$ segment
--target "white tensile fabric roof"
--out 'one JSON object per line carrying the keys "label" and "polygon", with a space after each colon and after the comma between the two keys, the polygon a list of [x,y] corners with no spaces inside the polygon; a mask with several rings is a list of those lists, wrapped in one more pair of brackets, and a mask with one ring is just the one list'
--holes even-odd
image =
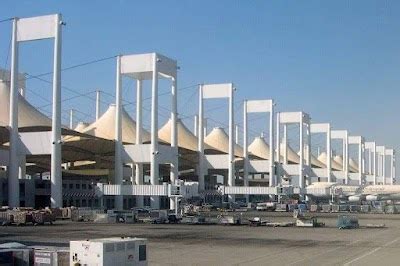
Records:
{"label": "white tensile fabric roof", "polygon": [[[82,132],[88,134],[105,139],[114,140],[115,132],[115,122],[116,106],[112,104],[102,116],[96,121],[91,124],[85,128]],[[122,141],[125,143],[129,143],[136,144],[136,122],[129,116],[127,112],[123,109],[122,114]],[[142,138],[143,142],[148,142],[150,139],[150,133],[143,129],[142,134]]]}
{"label": "white tensile fabric roof", "polygon": [[[51,126],[51,119],[47,117],[47,116],[40,112],[18,93],[18,127],[43,126]],[[0,117],[0,126],[9,126],[9,110],[10,102],[9,104],[10,95],[10,91],[8,83],[0,81],[0,104],[1,108]]]}
{"label": "white tensile fabric roof", "polygon": [[[334,170],[341,171],[343,168],[343,166],[333,159],[331,157],[331,168]],[[318,160],[325,164],[327,163],[327,156],[326,152],[322,152],[318,157]]]}
{"label": "white tensile fabric roof", "polygon": [[[262,137],[255,137],[255,138],[251,144],[249,145],[248,150],[250,154],[260,157],[260,158],[268,160],[269,158],[270,149],[268,144],[266,142]],[[289,162],[298,164],[300,162],[300,158],[298,154],[296,154],[290,146],[287,146],[288,160]],[[315,166],[322,168],[326,168],[325,164],[320,161],[312,155],[311,158],[311,163],[314,167]],[[281,156],[280,160],[282,163],[283,159],[284,144],[280,144],[281,152]]]}
{"label": "white tensile fabric roof", "polygon": [[[228,153],[229,151],[229,137],[223,128],[217,127],[216,127],[206,136],[204,140],[207,145],[214,149],[224,153]],[[234,146],[234,152],[235,156],[239,157],[243,157],[243,148],[236,144]]]}
{"label": "white tensile fabric roof", "polygon": [[269,160],[269,156],[270,150],[269,146],[266,142],[263,137],[257,136],[259,137],[255,137],[253,141],[248,147],[248,153],[266,160]]}
{"label": "white tensile fabric roof", "polygon": [[353,168],[352,170],[355,170],[355,172],[358,172],[358,164],[351,158],[349,158],[349,167],[350,169]]}
{"label": "white tensile fabric roof", "polygon": [[76,131],[81,132],[85,131],[83,130],[91,124],[89,123],[83,122],[79,122],[75,128],[73,129]]}
{"label": "white tensile fabric roof", "polygon": [[338,155],[334,156],[333,160],[337,163],[342,167],[343,167],[343,157],[341,155]]}
{"label": "white tensile fabric roof", "polygon": [[[340,170],[342,170],[343,166],[343,157],[339,155],[336,155],[333,160],[338,163],[339,166],[340,164]],[[353,160],[353,163],[351,163],[351,157],[349,160],[349,171],[351,172],[355,172],[359,171],[356,169],[359,167],[355,168],[354,165],[357,166],[357,165]]]}
{"label": "white tensile fabric roof", "polygon": [[[192,151],[197,151],[198,149],[198,139],[183,123],[179,118],[177,121],[177,124],[178,146]],[[170,144],[171,140],[171,123],[172,125],[171,119],[169,119],[158,132],[158,136],[160,140],[169,144]],[[203,148],[206,149],[212,149],[206,143]]]}

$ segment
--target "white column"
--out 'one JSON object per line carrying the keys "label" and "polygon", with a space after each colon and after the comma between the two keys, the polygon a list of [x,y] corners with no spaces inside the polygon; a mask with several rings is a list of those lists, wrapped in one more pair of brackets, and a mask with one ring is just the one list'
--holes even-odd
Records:
{"label": "white column", "polygon": [[[234,186],[235,184],[235,174],[234,153],[234,109],[233,111],[234,105],[234,90],[232,82],[231,84],[230,90],[229,105],[229,154],[228,158],[229,156],[228,182],[228,186]],[[229,201],[233,202],[234,201],[235,201],[234,195],[228,195]]]}
{"label": "white column", "polygon": [[[115,129],[115,174],[114,172],[115,180],[115,184],[121,185],[123,181],[123,174],[122,151],[123,146],[122,141],[122,95],[121,72],[121,56],[118,56],[117,59],[116,83],[116,106]],[[115,196],[115,207],[118,211],[123,209],[123,196],[119,196]]]}
{"label": "white column", "polygon": [[283,164],[288,164],[288,159],[287,157],[288,153],[287,149],[288,151],[287,145],[288,147],[287,134],[287,125],[286,122],[283,126]]}
{"label": "white column", "polygon": [[[151,118],[151,158],[150,169],[151,177],[150,179],[151,185],[158,185],[159,181],[159,174],[158,151],[158,77],[157,58],[156,54],[153,54],[153,62],[152,85],[152,95]],[[159,201],[159,197],[153,196],[151,198],[151,207],[157,209],[158,209],[160,204]]]}
{"label": "white column", "polygon": [[62,207],[62,181],[61,158],[61,15],[57,14],[57,19],[55,27],[54,52],[53,79],[53,90],[52,123],[52,140],[51,163],[51,206],[54,208]]}
{"label": "white column", "polygon": [[331,130],[330,125],[326,134],[327,134],[326,151],[327,159],[326,163],[327,169],[328,182],[330,182],[332,181],[331,176],[331,170],[332,172],[331,165],[332,161],[331,154]]}
{"label": "white column", "polygon": [[368,149],[368,173],[371,174],[372,172],[372,154],[371,149]]}
{"label": "white column", "polygon": [[[177,119],[177,79],[175,76],[172,80],[171,95],[172,93],[171,120],[171,147],[176,149],[176,150],[178,154],[178,140]],[[170,181],[173,185],[178,178],[178,157],[174,158],[175,163],[171,164],[170,177]],[[176,196],[175,198],[170,198],[170,209],[172,210],[176,209],[177,204],[176,200],[177,200]]]}
{"label": "white column", "polygon": [[343,142],[343,166],[345,174],[345,184],[348,184],[349,182],[349,162],[348,155],[349,157],[348,144],[348,135],[346,132],[345,138]]}
{"label": "white column", "polygon": [[376,171],[377,165],[376,166],[377,160],[376,149],[376,145],[374,142],[373,149],[373,181],[374,179],[373,184],[376,185],[377,183],[377,169]]}
{"label": "white column", "polygon": [[[247,118],[248,120],[247,111],[247,100],[245,100],[243,104],[243,159],[244,157],[243,166],[243,174],[244,186],[249,186],[248,173],[248,133]],[[250,202],[249,201],[249,195],[247,194],[245,195],[246,199],[246,203]]]}
{"label": "white column", "polygon": [[24,87],[20,87],[22,88],[19,88],[19,92],[22,97],[25,98],[26,96],[26,89]]}
{"label": "white column", "polygon": [[20,155],[19,158],[19,174],[18,179],[26,179],[26,155]]}
{"label": "white column", "polygon": [[[280,114],[278,111],[276,114],[276,138],[275,142],[276,156],[277,165],[278,169],[276,169],[277,176],[276,179],[276,184],[280,183],[282,181],[278,179],[280,176],[279,172],[280,170],[280,162],[281,164],[280,157]],[[270,149],[272,150],[273,147],[271,147],[271,142],[270,144]],[[270,179],[270,183],[271,185],[271,181]]]}
{"label": "white column", "polygon": [[96,122],[99,119],[100,115],[100,102],[101,92],[102,91],[98,90],[96,92]]}
{"label": "white column", "polygon": [[385,148],[383,149],[382,160],[382,171],[383,181],[383,185],[386,185],[386,161]]}
{"label": "white column", "polygon": [[307,122],[306,127],[307,140],[306,149],[306,165],[311,167],[311,139],[310,124],[308,123]]}
{"label": "white column", "polygon": [[198,136],[198,117],[196,114],[194,117],[194,125],[193,132],[196,137]]}
{"label": "white column", "polygon": [[359,185],[362,185],[362,177],[363,169],[362,171],[363,166],[362,153],[362,142],[360,139],[359,145],[358,156],[359,154],[358,159],[358,166],[359,174],[358,172],[359,176]]}
{"label": "white column", "polygon": [[70,109],[69,125],[69,128],[72,129],[73,129],[73,121],[74,113],[74,109]]}
{"label": "white column", "polygon": [[[276,186],[277,184],[277,179],[276,181],[274,162],[275,164],[274,155],[275,151],[274,150],[275,146],[274,135],[274,105],[272,102],[272,104],[269,116],[269,142],[270,150],[269,159],[270,163],[269,172],[269,186]],[[278,156],[278,160],[279,162],[279,158]]]}
{"label": "white column", "polygon": [[128,164],[131,170],[130,179],[130,181],[132,185],[135,184],[135,168],[133,163],[130,163]]}
{"label": "white column", "polygon": [[203,86],[199,84],[199,112],[198,117],[199,121],[198,126],[198,155],[199,159],[198,170],[198,174],[199,190],[200,192],[205,190],[204,170],[204,137],[205,133],[203,127],[204,127],[203,123],[204,119],[203,104]]}
{"label": "white column", "polygon": [[276,115],[276,151],[277,161],[280,162],[280,158],[281,154],[280,151],[280,141],[280,115],[279,111]]}
{"label": "white column", "polygon": [[18,83],[18,54],[17,31],[17,23],[18,19],[16,17],[13,21],[11,53],[11,76],[9,116],[10,144],[9,156],[8,175],[8,205],[11,207],[19,207],[19,191],[18,168],[18,160],[17,153],[19,139],[18,130],[18,91],[17,87]]}
{"label": "white column", "polygon": [[303,119],[303,115],[301,115],[300,128],[300,132],[299,136],[300,142],[300,150],[299,173],[299,186],[300,188],[304,188],[304,177],[303,173],[304,163],[304,132]]}
{"label": "white column", "polygon": [[[142,122],[142,80],[137,79],[136,98],[136,145],[142,144],[142,127],[143,129]],[[135,184],[138,185],[142,185],[143,183],[143,164],[136,163],[135,168]],[[139,207],[143,207],[144,205],[144,200],[143,196],[136,196],[136,206]]]}
{"label": "white column", "polygon": [[396,177],[396,171],[395,173],[396,168],[395,163],[395,150],[393,150],[392,158],[391,163],[391,170],[392,168],[391,175],[391,185],[393,185]]}

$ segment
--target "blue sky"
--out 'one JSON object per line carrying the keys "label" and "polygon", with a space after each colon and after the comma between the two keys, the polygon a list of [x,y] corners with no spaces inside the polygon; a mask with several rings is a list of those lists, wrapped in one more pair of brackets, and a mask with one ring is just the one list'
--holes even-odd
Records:
{"label": "blue sky", "polygon": [[[274,98],[280,111],[307,111],[315,122],[329,122],[337,129],[347,129],[354,135],[363,135],[368,140],[375,140],[380,144],[400,148],[398,115],[400,46],[400,3],[396,1],[123,1],[6,1],[1,3],[0,18],[33,16],[61,12],[68,25],[63,30],[63,67],[69,66],[113,55],[156,51],[178,60],[180,66],[179,83],[180,88],[203,82],[207,83],[233,81],[238,89],[236,99]],[[63,72],[63,85],[81,93],[89,93],[98,88],[114,94],[115,74],[115,60],[107,60],[100,63]],[[51,41],[22,45],[20,70],[33,74],[51,71]],[[28,99],[37,106],[44,106],[51,97],[50,86],[32,79],[28,84]],[[83,96],[63,103],[63,110],[74,108],[88,115],[79,114],[79,119],[92,120],[94,113],[94,102]],[[182,116],[196,113],[197,107],[195,89],[188,89],[181,92],[179,109]],[[10,66],[7,57],[10,34],[10,23],[0,23],[0,66]],[[134,100],[133,82],[124,81],[124,98]],[[74,96],[71,91],[63,90],[63,99]],[[237,119],[242,121],[241,110],[237,110]],[[219,118],[223,112],[208,115]],[[164,91],[169,88],[162,84],[160,90]],[[132,105],[126,108],[133,115]],[[104,98],[104,101],[111,102],[113,98]],[[167,101],[161,102],[167,107]]]}

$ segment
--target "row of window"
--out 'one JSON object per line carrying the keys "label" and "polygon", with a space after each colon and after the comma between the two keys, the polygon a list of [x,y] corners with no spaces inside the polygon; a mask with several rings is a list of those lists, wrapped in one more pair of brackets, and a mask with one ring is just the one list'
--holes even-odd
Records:
{"label": "row of window", "polygon": [[79,183],[73,184],[74,183],[66,184],[64,182],[63,187],[63,189],[76,189],[80,190],[78,189],[87,190],[85,189],[92,190],[93,188],[94,187],[90,184],[84,184],[86,183],[80,184]]}
{"label": "row of window", "polygon": [[63,206],[68,207],[72,206],[79,207],[89,207],[96,208],[100,207],[100,203],[99,199],[95,198],[97,199],[76,199],[64,200],[63,202]]}

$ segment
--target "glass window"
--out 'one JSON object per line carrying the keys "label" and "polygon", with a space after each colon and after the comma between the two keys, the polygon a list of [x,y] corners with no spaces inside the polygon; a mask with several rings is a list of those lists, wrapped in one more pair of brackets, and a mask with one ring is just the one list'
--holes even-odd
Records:
{"label": "glass window", "polygon": [[75,185],[76,189],[80,189],[80,184],[77,184]]}
{"label": "glass window", "polygon": [[139,261],[145,261],[146,259],[146,245],[139,245]]}
{"label": "glass window", "polygon": [[116,246],[117,251],[121,251],[125,250],[125,243],[117,243]]}
{"label": "glass window", "polygon": [[87,187],[87,185],[86,184],[82,184],[82,189],[86,189]]}

